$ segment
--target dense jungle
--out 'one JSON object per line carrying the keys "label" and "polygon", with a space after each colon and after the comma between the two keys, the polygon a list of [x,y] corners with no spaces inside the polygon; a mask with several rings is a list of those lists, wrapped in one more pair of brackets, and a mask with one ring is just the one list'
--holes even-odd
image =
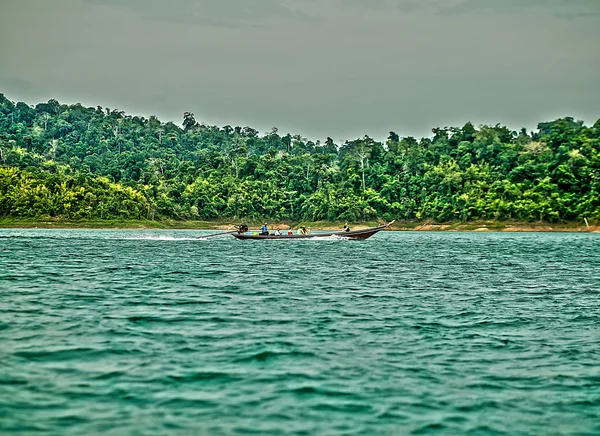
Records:
{"label": "dense jungle", "polygon": [[116,109],[61,104],[55,99],[32,106],[23,102],[13,102],[0,93],[0,217],[31,219],[223,220],[228,219],[307,221],[345,221],[392,220],[446,222],[497,220],[541,221],[551,223],[600,219],[600,119],[591,127],[570,117],[539,123],[536,131],[513,131],[501,124],[491,125],[433,128],[430,138],[403,137],[392,131],[384,142],[366,136],[337,143],[329,137],[321,141],[281,132],[276,128],[262,135],[252,127],[212,126],[197,121],[191,112],[184,113],[181,126],[152,117],[133,116]]}

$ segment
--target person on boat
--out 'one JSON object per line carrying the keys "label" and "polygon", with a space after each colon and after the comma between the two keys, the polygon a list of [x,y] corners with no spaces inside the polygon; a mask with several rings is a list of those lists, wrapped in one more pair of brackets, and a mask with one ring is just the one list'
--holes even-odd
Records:
{"label": "person on boat", "polygon": [[343,228],[345,232],[349,232],[350,230],[350,225],[349,227],[348,222],[346,222]]}
{"label": "person on boat", "polygon": [[287,233],[289,236],[293,235],[293,232],[290,228]]}
{"label": "person on boat", "polygon": [[298,235],[307,235],[308,233],[308,232],[305,226],[303,226],[299,228],[297,232]]}
{"label": "person on boat", "polygon": [[239,225],[237,231],[241,234],[247,232],[249,229],[247,224],[245,223],[241,223],[243,224]]}
{"label": "person on boat", "polygon": [[268,236],[269,234],[267,223],[264,223],[262,227],[261,226],[261,231],[260,235],[263,236]]}
{"label": "person on boat", "polygon": [[274,235],[277,236],[281,236],[281,231],[278,229],[276,229]]}

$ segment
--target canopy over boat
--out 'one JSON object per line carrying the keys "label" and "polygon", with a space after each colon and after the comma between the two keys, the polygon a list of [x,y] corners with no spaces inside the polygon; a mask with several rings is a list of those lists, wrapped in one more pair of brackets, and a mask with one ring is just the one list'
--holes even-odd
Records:
{"label": "canopy over boat", "polygon": [[350,239],[366,239],[380,231],[392,225],[394,221],[393,221],[385,225],[357,230],[343,231],[320,233],[311,234],[273,235],[247,234],[248,233],[231,233],[236,239],[245,240],[263,240],[296,239],[305,239],[322,238],[334,236]]}

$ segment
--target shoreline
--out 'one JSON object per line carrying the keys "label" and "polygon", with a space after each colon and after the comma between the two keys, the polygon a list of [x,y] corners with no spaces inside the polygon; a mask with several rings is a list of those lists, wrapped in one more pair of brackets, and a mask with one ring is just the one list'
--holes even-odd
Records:
{"label": "shoreline", "polygon": [[[29,220],[25,219],[0,218],[0,229],[13,229],[17,228],[26,229],[93,229],[150,230],[232,230],[231,222],[240,222],[243,220],[219,221],[183,221],[167,220],[161,221],[139,220],[91,220],[77,221],[54,219]],[[483,221],[448,223],[416,222],[403,221],[394,223],[389,229],[394,231],[461,232],[565,232],[600,233],[600,226],[595,223],[587,225],[579,222],[568,222],[564,223]],[[315,222],[274,222],[267,220],[270,229],[296,229],[301,226],[311,227],[312,230],[342,230],[344,222],[319,221]],[[383,221],[369,221],[350,224],[353,229],[360,229],[385,224]],[[250,222],[249,227],[254,228],[259,228],[262,222]]]}

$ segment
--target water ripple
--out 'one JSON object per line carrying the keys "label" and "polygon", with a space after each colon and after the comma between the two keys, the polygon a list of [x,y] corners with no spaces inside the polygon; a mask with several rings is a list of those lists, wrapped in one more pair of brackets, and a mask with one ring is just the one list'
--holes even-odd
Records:
{"label": "water ripple", "polygon": [[592,234],[381,233],[366,241],[327,240],[280,243],[237,241],[228,237],[200,240],[190,231],[0,230],[0,433],[100,434],[369,434],[600,434],[600,346],[600,238]]}

